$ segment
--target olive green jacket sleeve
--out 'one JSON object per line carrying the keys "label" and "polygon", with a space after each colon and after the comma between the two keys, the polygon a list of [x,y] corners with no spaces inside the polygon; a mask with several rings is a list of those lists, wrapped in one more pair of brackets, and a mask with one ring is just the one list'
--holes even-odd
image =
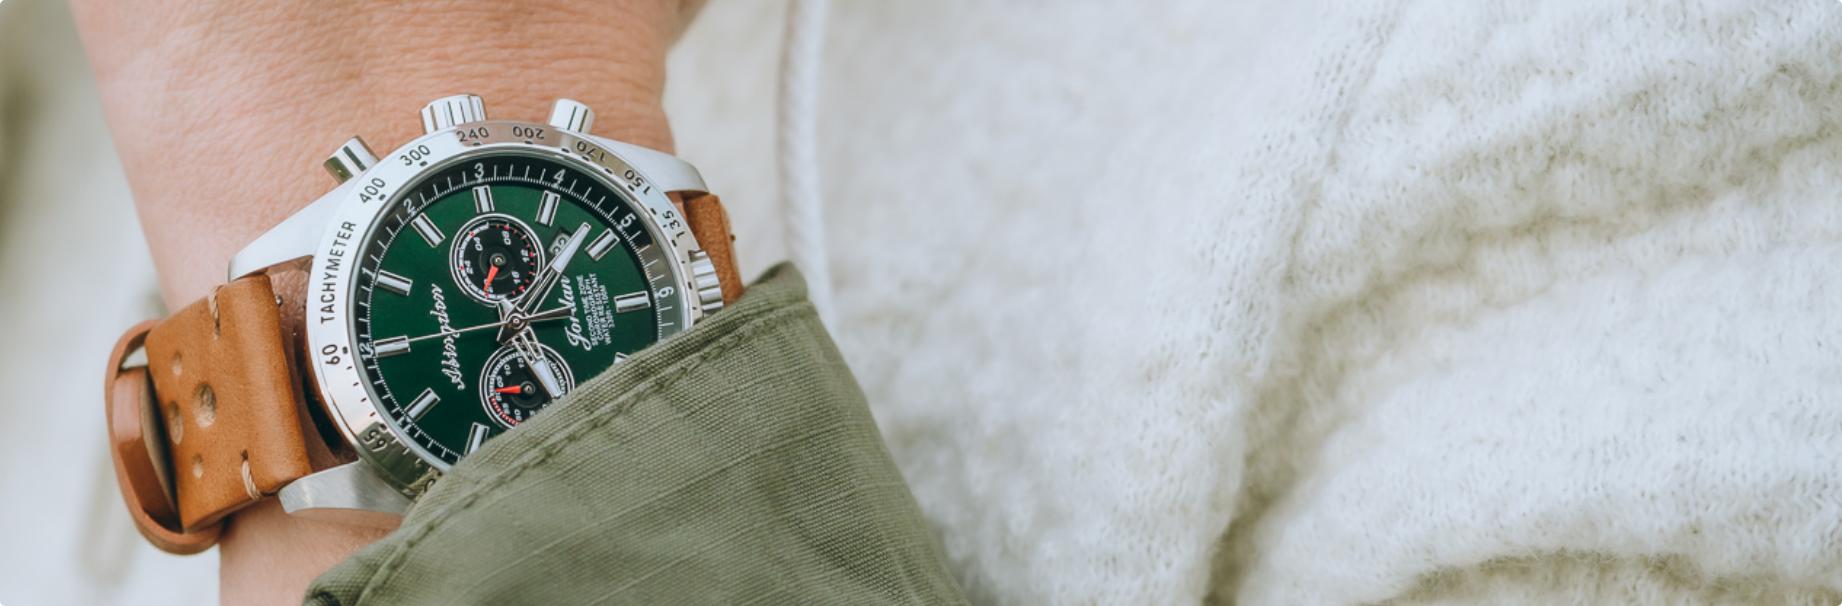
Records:
{"label": "olive green jacket sleeve", "polygon": [[694,329],[643,352],[577,389],[542,415],[494,440],[453,468],[414,505],[397,531],[318,578],[306,597],[308,604],[963,604],[940,549],[882,442],[858,387],[806,298],[803,280],[787,265],[770,272],[739,301]]}

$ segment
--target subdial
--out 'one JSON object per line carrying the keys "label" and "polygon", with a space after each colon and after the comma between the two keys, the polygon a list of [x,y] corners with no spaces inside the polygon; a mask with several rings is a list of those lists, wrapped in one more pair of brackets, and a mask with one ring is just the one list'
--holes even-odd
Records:
{"label": "subdial", "polygon": [[452,270],[455,279],[469,296],[486,303],[519,297],[529,289],[543,263],[543,250],[531,229],[515,218],[500,214],[486,214],[478,217],[466,224],[455,239],[452,251]]}
{"label": "subdial", "polygon": [[[500,348],[487,362],[481,381],[481,393],[484,406],[489,416],[508,429],[526,420],[550,403],[552,399],[541,386],[529,360],[511,346]],[[575,388],[572,373],[557,351],[537,343],[536,348],[548,363],[565,393]]]}

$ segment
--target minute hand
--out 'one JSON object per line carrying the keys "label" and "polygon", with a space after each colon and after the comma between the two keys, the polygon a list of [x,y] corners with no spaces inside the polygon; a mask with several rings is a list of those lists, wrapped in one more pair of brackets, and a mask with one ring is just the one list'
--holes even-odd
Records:
{"label": "minute hand", "polygon": [[[529,314],[546,298],[565,268],[580,248],[589,231],[589,224],[583,223],[572,234],[550,263],[544,267],[533,281],[533,286],[518,303],[514,312],[518,315]],[[503,344],[509,342],[516,333],[511,324],[501,325],[495,339]]]}
{"label": "minute hand", "polygon": [[588,223],[582,223],[560,250],[534,281],[534,286],[520,302],[518,311],[527,314],[537,307],[547,295],[566,267],[580,248],[590,229]]}

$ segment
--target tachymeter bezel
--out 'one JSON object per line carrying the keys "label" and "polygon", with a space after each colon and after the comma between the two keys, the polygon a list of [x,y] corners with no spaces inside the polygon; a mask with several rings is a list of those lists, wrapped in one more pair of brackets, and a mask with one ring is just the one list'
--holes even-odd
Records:
{"label": "tachymeter bezel", "polygon": [[678,319],[660,330],[661,340],[691,327],[704,313],[689,284],[693,252],[699,248],[685,221],[669,197],[612,147],[592,137],[540,124],[511,121],[483,121],[437,131],[411,141],[382,157],[376,166],[342,184],[340,198],[312,258],[312,272],[306,304],[308,351],[323,405],[339,430],[384,481],[413,497],[450,466],[402,437],[378,406],[378,400],[355,355],[354,303],[362,251],[375,236],[386,213],[403,202],[403,195],[423,175],[478,156],[511,153],[536,156],[579,168],[625,198],[666,258],[675,261],[663,269],[673,287]]}
{"label": "tachymeter bezel", "polygon": [[[627,324],[653,340],[663,337],[664,329],[677,326],[683,300],[665,293],[672,284],[666,249],[657,246],[632,205],[605,180],[584,174],[580,167],[527,153],[504,152],[469,156],[435,166],[400,194],[404,199],[379,219],[375,238],[362,244],[352,321],[356,343],[402,334],[405,326],[375,323],[379,308],[400,310],[405,301],[373,287],[370,270],[383,270],[394,249],[421,249],[422,238],[407,237],[424,229],[411,227],[417,217],[437,212],[436,205],[445,199],[448,212],[471,210],[465,223],[454,225],[458,217],[450,216],[427,225],[437,236],[431,250],[445,250],[439,262],[451,280],[454,247],[468,238],[467,225],[477,225],[480,218],[508,218],[503,209],[483,211],[462,192],[482,186],[536,188],[529,193],[548,191],[559,194],[559,203],[586,219],[588,225],[621,244],[613,264],[637,271],[651,302],[649,313],[654,321]],[[435,414],[413,419],[409,413],[414,395],[424,388],[423,377],[406,382],[383,373],[382,358],[364,354],[361,346],[360,372],[371,378],[371,392],[388,425],[419,454],[453,465],[467,454],[472,434],[454,435],[450,414]],[[446,305],[456,318],[471,314],[465,325],[491,321],[496,304],[475,299],[480,305]],[[596,373],[615,359],[592,355],[575,362]],[[398,267],[399,274],[421,283],[433,267]],[[590,264],[604,257],[585,249],[579,260]],[[464,375],[478,370],[457,368],[450,380],[464,383]],[[450,425],[447,439],[438,438],[431,426]],[[560,239],[569,231],[567,223],[550,226]],[[456,279],[455,291],[468,292],[468,283]],[[434,325],[423,325],[422,335],[434,332]],[[506,427],[496,420],[485,420],[490,427]],[[478,336],[469,351],[478,355]],[[410,310],[423,306],[409,302]]]}

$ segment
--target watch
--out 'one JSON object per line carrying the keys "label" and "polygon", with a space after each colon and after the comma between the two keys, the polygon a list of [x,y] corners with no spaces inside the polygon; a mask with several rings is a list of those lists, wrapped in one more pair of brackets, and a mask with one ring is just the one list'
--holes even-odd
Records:
{"label": "watch", "polygon": [[[212,547],[226,515],[275,495],[290,514],[355,519],[399,516],[441,474],[495,437],[524,423],[578,385],[733,302],[742,293],[726,213],[693,166],[669,154],[592,135],[593,111],[575,100],[558,100],[547,123],[488,120],[480,96],[456,95],[433,101],[420,112],[426,134],[380,157],[354,136],[324,163],[340,185],[253,241],[230,261],[229,281],[166,319],[143,322],[121,336],[108,362],[105,390],[110,447],[118,484],[137,528],[154,545],[178,554]],[[279,296],[271,275],[305,272],[303,295]]]}

